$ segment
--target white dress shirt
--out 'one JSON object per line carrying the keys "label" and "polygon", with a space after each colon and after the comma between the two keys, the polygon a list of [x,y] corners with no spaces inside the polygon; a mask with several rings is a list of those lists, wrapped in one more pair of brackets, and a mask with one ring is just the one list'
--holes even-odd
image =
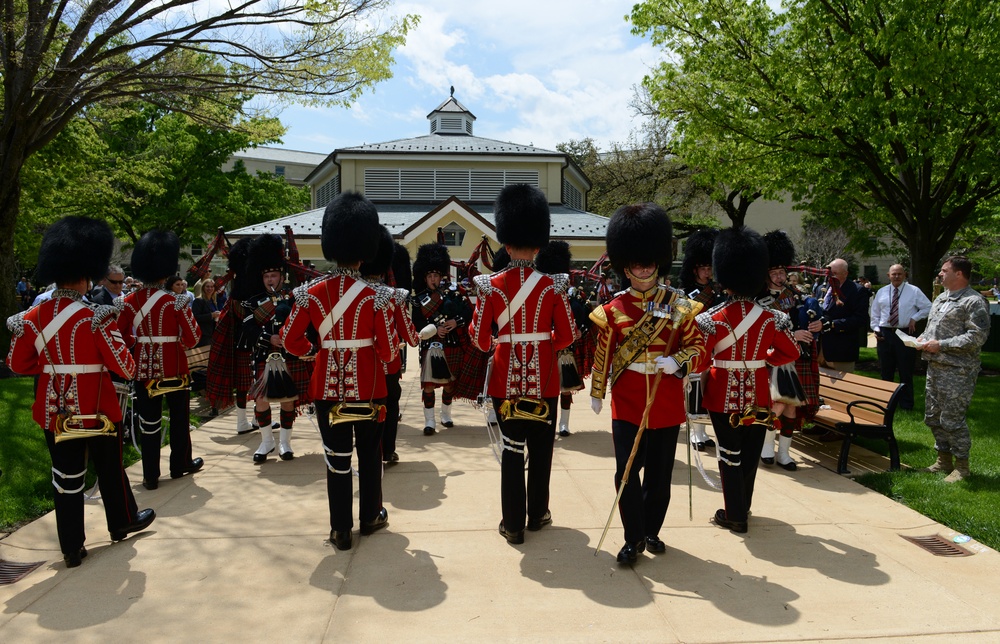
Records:
{"label": "white dress shirt", "polygon": [[[900,291],[898,305],[898,322],[894,328],[907,328],[911,320],[918,321],[927,318],[931,307],[931,302],[918,287],[904,281],[899,287]],[[890,284],[879,289],[875,294],[870,313],[870,325],[873,331],[879,331],[883,327],[889,327],[889,321],[892,297],[895,287]]]}

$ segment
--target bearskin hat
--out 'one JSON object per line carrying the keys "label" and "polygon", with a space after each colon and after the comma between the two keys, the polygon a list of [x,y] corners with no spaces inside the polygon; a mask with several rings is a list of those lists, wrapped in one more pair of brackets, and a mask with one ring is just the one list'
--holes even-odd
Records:
{"label": "bearskin hat", "polygon": [[379,225],[379,242],[378,249],[374,258],[364,261],[360,268],[361,274],[367,276],[384,276],[389,270],[392,263],[394,251],[394,242],[391,233],[384,225]]}
{"label": "bearskin hat", "polygon": [[151,284],[161,281],[177,272],[180,244],[177,235],[171,231],[153,230],[146,233],[136,242],[131,257],[131,269],[134,276],[147,284]]}
{"label": "bearskin hat", "polygon": [[515,248],[540,248],[549,242],[550,214],[547,200],[543,192],[536,187],[526,184],[513,184],[502,189],[496,199],[494,206],[494,217],[498,241],[502,244],[509,245]]}
{"label": "bearskin hat", "polygon": [[264,272],[277,271],[283,275],[286,271],[286,265],[283,239],[278,234],[262,234],[252,239],[248,248],[248,254],[245,266],[245,275],[248,287],[254,291],[258,291],[262,283],[261,279]]}
{"label": "bearskin hat", "polygon": [[791,240],[785,232],[781,230],[775,230],[765,234],[763,237],[768,249],[769,257],[768,268],[783,268],[792,265],[794,261],[795,249]]}
{"label": "bearskin hat", "polygon": [[245,300],[252,296],[259,288],[249,283],[246,265],[252,238],[241,238],[232,245],[228,252],[228,268],[233,274],[229,295],[237,300]]}
{"label": "bearskin hat", "polygon": [[695,280],[695,269],[700,266],[712,266],[712,249],[719,230],[710,228],[696,231],[690,235],[685,245],[684,256],[680,273],[680,282],[685,292],[689,292],[699,287]]}
{"label": "bearskin hat", "polygon": [[669,268],[672,260],[672,226],[669,217],[661,207],[654,203],[643,203],[622,206],[612,215],[607,227],[606,238],[607,254],[614,270],[621,275],[625,275],[625,269],[632,264],[648,265],[655,264],[662,268]]}
{"label": "bearskin hat", "polygon": [[768,256],[767,245],[759,233],[746,227],[723,229],[717,236],[713,250],[713,268],[715,279],[725,288],[731,290],[736,296],[755,297],[764,287],[767,279],[768,265]]}
{"label": "bearskin hat", "polygon": [[493,272],[499,272],[505,269],[509,265],[511,258],[505,247],[501,246],[494,254],[493,261]]}
{"label": "bearskin hat", "polygon": [[449,275],[451,266],[449,253],[444,245],[436,243],[422,245],[418,248],[416,258],[413,265],[413,280],[417,290],[423,290],[426,286],[425,278],[428,272],[437,272],[444,276]]}
{"label": "bearskin hat", "polygon": [[114,235],[106,222],[79,216],[68,216],[52,224],[45,233],[39,251],[36,277],[40,282],[63,284],[75,282],[83,277],[96,282],[106,276],[114,246]]}
{"label": "bearskin hat", "polygon": [[321,247],[326,260],[335,261],[340,265],[349,265],[373,259],[378,251],[379,237],[379,221],[377,209],[372,202],[358,192],[344,192],[334,198],[325,209],[322,225]]}
{"label": "bearskin hat", "polygon": [[394,241],[394,251],[392,257],[391,268],[395,287],[407,290],[412,290],[413,285],[413,281],[410,256],[406,247]]}
{"label": "bearskin hat", "polygon": [[535,266],[540,272],[548,274],[556,274],[563,273],[568,274],[570,270],[571,253],[568,242],[563,241],[553,240],[541,248],[535,259]]}

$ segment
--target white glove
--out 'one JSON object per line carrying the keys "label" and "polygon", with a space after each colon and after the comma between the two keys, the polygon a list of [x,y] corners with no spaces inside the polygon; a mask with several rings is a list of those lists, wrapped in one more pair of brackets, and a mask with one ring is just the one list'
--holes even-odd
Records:
{"label": "white glove", "polygon": [[681,368],[674,358],[667,356],[660,356],[655,359],[656,368],[667,375],[673,374]]}
{"label": "white glove", "polygon": [[602,409],[603,405],[603,401],[598,398],[591,398],[591,406],[594,413],[599,415]]}
{"label": "white glove", "polygon": [[419,338],[422,340],[428,340],[432,338],[437,335],[438,331],[438,327],[433,324],[429,324],[419,331]]}

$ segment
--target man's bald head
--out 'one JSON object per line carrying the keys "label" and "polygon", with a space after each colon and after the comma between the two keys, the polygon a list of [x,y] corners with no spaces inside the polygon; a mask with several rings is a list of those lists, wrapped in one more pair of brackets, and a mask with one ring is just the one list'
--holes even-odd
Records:
{"label": "man's bald head", "polygon": [[834,276],[838,278],[842,284],[846,281],[848,273],[848,263],[844,260],[839,258],[832,261],[828,266]]}

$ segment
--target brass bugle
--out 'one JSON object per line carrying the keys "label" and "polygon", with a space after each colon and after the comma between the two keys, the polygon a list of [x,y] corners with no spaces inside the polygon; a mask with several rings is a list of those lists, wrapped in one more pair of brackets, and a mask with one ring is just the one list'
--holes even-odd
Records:
{"label": "brass bugle", "polygon": [[[54,438],[56,443],[72,439],[102,436],[115,436],[118,427],[105,415],[99,413],[85,415],[81,414],[57,417],[55,425]],[[84,427],[84,423],[88,421],[101,421],[101,426],[90,428]]]}
{"label": "brass bugle", "polygon": [[359,422],[375,420],[381,409],[385,406],[371,403],[351,402],[338,402],[331,409],[329,413],[329,421],[331,425],[350,422]]}
{"label": "brass bugle", "polygon": [[154,379],[147,383],[146,387],[149,397],[155,397],[176,391],[187,390],[189,387],[189,374],[182,374],[182,375],[170,378]]}
{"label": "brass bugle", "polygon": [[538,422],[548,422],[549,406],[545,400],[532,398],[523,397],[516,400],[507,399],[501,405],[499,411],[501,417],[505,420],[528,420]]}

